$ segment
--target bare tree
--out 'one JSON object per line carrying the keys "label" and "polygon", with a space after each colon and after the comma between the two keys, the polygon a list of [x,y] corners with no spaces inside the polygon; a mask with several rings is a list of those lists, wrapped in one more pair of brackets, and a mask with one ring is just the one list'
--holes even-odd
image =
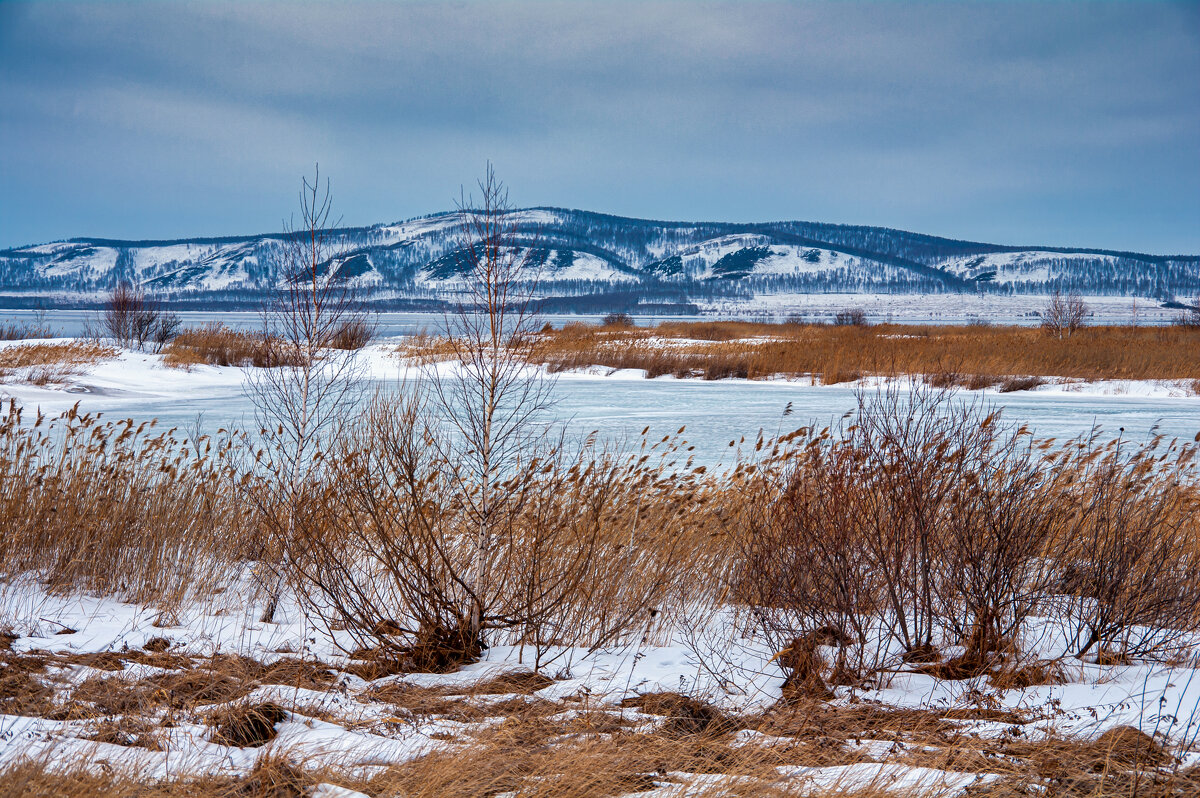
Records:
{"label": "bare tree", "polygon": [[1085,325],[1089,309],[1078,292],[1073,291],[1064,296],[1060,290],[1055,290],[1050,299],[1043,313],[1042,328],[1047,332],[1061,338],[1069,337]]}
{"label": "bare tree", "polygon": [[278,286],[262,312],[263,333],[271,351],[270,366],[252,371],[246,385],[267,454],[271,490],[257,495],[271,533],[263,545],[263,565],[269,573],[268,597],[262,620],[271,622],[277,609],[283,583],[283,551],[291,542],[307,486],[321,466],[321,460],[354,405],[363,398],[362,369],[355,349],[337,346],[346,329],[368,327],[364,311],[345,282],[336,279],[334,268],[338,254],[330,220],[332,207],[329,181],[321,188],[318,169],[311,183],[304,177],[300,194],[300,218],[286,225],[287,229]]}
{"label": "bare tree", "polygon": [[538,274],[531,257],[535,244],[520,245],[520,221],[509,200],[507,190],[489,162],[483,179],[478,182],[479,198],[462,196],[457,204],[461,220],[457,243],[461,280],[461,300],[445,319],[449,352],[456,367],[449,371],[428,363],[426,371],[434,406],[458,435],[440,440],[445,461],[453,465],[455,481],[474,487],[465,496],[474,528],[474,557],[465,583],[472,598],[465,617],[472,636],[483,632],[483,597],[489,593],[492,540],[511,508],[509,500],[520,491],[500,490],[500,483],[518,473],[520,462],[549,429],[537,419],[550,406],[553,378],[528,366],[539,322],[533,300]]}

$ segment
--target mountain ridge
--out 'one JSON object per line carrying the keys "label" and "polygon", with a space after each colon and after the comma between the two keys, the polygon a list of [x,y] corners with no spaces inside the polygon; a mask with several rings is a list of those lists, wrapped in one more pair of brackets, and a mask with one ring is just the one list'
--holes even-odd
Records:
{"label": "mountain ridge", "polygon": [[[543,300],[595,309],[639,305],[703,307],[714,302],[752,305],[757,297],[822,293],[922,293],[1041,294],[1055,290],[1171,301],[1200,294],[1200,255],[1163,255],[1081,247],[1025,246],[977,242],[889,228],[802,221],[730,222],[653,220],[550,206],[514,209],[515,243],[538,265],[538,292]],[[257,301],[278,282],[287,232],[242,235],[133,240],[83,236],[0,251],[0,290],[12,299],[39,297],[81,302],[98,297],[122,280],[135,283],[166,300],[201,302]],[[328,230],[336,256],[322,266],[331,278],[359,287],[367,298],[385,304],[444,302],[461,284],[461,266],[455,233],[460,211],[445,211],[393,222]]]}

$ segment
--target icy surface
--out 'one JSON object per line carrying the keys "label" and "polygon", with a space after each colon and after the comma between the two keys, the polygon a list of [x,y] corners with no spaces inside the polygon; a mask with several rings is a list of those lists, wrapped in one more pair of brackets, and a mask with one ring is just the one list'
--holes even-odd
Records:
{"label": "icy surface", "polygon": [[[858,392],[878,390],[879,380],[824,386],[805,378],[794,380],[706,380],[665,377],[649,380],[639,371],[595,370],[558,374],[551,415],[579,436],[595,431],[612,438],[633,441],[649,425],[651,438],[675,433],[681,425],[699,463],[729,462],[732,441],[753,440],[762,429],[769,437],[804,425],[833,425],[856,407]],[[201,428],[210,431],[223,427],[253,428],[253,408],[243,389],[246,371],[235,367],[195,366],[189,371],[163,366],[160,356],[126,351],[116,360],[103,363],[72,379],[65,389],[0,383],[0,398],[13,398],[23,405],[56,414],[78,402],[82,410],[141,420],[158,418],[160,427],[192,428],[200,415]],[[1181,383],[1144,381],[1050,383],[1030,392],[960,391],[960,400],[969,401],[980,396],[1004,409],[1006,421],[1028,424],[1036,435],[1063,440],[1087,434],[1097,425],[1108,436],[1142,441],[1155,432],[1189,441],[1200,431],[1200,399]],[[384,390],[399,390],[401,379],[420,380],[420,373],[391,357],[392,343],[370,345],[362,354],[371,378]]]}

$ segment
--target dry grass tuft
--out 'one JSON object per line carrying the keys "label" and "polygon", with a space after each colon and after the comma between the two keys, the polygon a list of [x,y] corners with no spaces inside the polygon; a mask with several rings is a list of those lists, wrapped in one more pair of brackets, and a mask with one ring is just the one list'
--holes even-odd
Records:
{"label": "dry grass tuft", "polygon": [[1158,742],[1141,730],[1127,725],[1123,725],[1107,729],[1093,744],[1097,765],[1112,763],[1133,767],[1140,765],[1162,765],[1167,763],[1170,759]]}
{"label": "dry grass tuft", "polygon": [[988,678],[991,685],[999,690],[1026,689],[1041,685],[1056,685],[1067,684],[1070,680],[1060,663],[1052,661],[1015,664],[1000,668],[989,673]]}
{"label": "dry grass tuft", "polygon": [[696,698],[672,692],[644,694],[622,701],[621,706],[638,708],[644,713],[662,716],[666,718],[659,731],[671,737],[681,737],[697,735],[719,736],[737,729],[735,721],[715,707]]}
{"label": "dry grass tuft", "polygon": [[1046,381],[1040,377],[1034,376],[1013,376],[1005,379],[1000,383],[999,392],[1004,393],[1032,390],[1046,383]]}
{"label": "dry grass tuft", "polygon": [[200,327],[183,330],[163,349],[164,361],[166,365],[178,368],[185,368],[205,364],[218,366],[265,367],[277,364],[278,358],[273,343],[259,333],[234,330],[219,322],[212,322]]}
{"label": "dry grass tuft", "polygon": [[277,732],[275,727],[289,717],[289,713],[273,701],[255,704],[245,704],[222,708],[210,716],[209,723],[212,728],[211,738],[213,742],[236,747],[260,747],[275,738]]}
{"label": "dry grass tuft", "polygon": [[47,657],[28,655],[15,655],[0,651],[0,714],[7,715],[46,716],[58,708],[54,701],[55,691],[40,678],[46,672]]}
{"label": "dry grass tuft", "polygon": [[93,732],[84,738],[92,741],[128,747],[135,747],[153,751],[165,750],[157,735],[157,726],[141,718],[129,716],[124,716],[113,719],[106,719],[97,723]]}
{"label": "dry grass tuft", "polygon": [[0,382],[24,382],[36,385],[59,384],[78,374],[86,368],[117,356],[118,352],[113,348],[92,343],[80,342],[63,343],[39,343],[0,347]]}

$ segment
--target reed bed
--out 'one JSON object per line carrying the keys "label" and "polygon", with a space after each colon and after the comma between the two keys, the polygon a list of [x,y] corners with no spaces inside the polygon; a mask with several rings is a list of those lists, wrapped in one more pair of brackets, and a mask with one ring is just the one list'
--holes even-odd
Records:
{"label": "reed bed", "polygon": [[[281,339],[256,331],[235,330],[219,322],[211,322],[201,326],[182,330],[162,349],[165,365],[187,369],[197,365],[231,366],[269,368],[296,364],[299,355],[289,352],[288,347]],[[369,343],[374,332],[368,322],[355,318],[338,326],[324,344],[333,349],[346,350],[357,350]]]}
{"label": "reed bed", "polygon": [[220,366],[269,367],[278,363],[277,349],[268,338],[260,333],[234,330],[219,322],[213,322],[202,326],[183,330],[163,348],[164,363],[170,367],[185,368],[203,364]]}
{"label": "reed bed", "polygon": [[44,343],[22,344],[0,347],[0,382],[22,381],[37,385],[63,382],[69,378],[78,374],[88,367],[117,356],[117,350],[111,347],[93,343],[74,341],[63,343]]}
{"label": "reed bed", "polygon": [[0,559],[0,579],[10,583],[31,575],[55,591],[92,591],[128,600],[176,606],[228,580],[232,564],[250,553],[244,542],[248,526],[236,498],[236,478],[225,458],[234,440],[188,439],[174,430],[158,432],[153,423],[107,420],[72,409],[57,416],[28,418],[12,401],[0,421]]}
{"label": "reed bed", "polygon": [[568,324],[559,330],[542,331],[533,357],[554,371],[598,367],[639,369],[654,377],[668,374],[716,379],[735,377],[757,379],[779,376],[817,378],[828,385],[870,375],[930,375],[945,385],[997,386],[1010,377],[1055,377],[1085,380],[1200,380],[1200,340],[1197,329],[1181,325],[1166,327],[1091,327],[1062,338],[1031,328],[990,326],[842,325],[764,324],[745,322],[664,323],[652,328]]}

